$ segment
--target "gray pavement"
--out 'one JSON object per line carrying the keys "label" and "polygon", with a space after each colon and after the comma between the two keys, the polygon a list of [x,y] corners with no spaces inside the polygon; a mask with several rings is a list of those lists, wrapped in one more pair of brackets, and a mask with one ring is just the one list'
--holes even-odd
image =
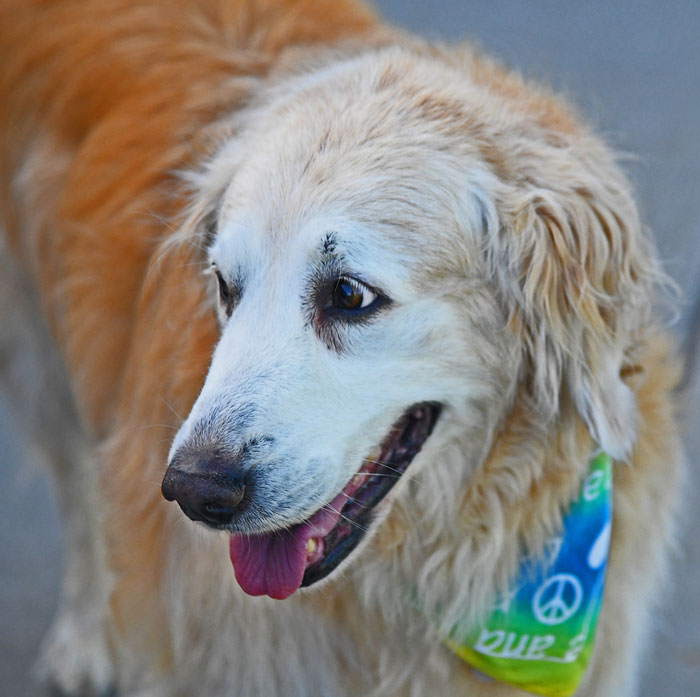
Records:
{"label": "gray pavement", "polygon": [[[700,480],[696,465],[700,442],[700,360],[692,360],[700,355],[700,3],[695,1],[589,0],[584,3],[567,0],[491,0],[484,2],[445,0],[421,3],[404,0],[384,0],[374,3],[390,20],[431,38],[459,39],[472,38],[508,64],[563,91],[616,149],[630,155],[625,164],[636,186],[646,222],[653,231],[667,269],[683,290],[687,299],[675,328],[690,360],[683,414],[691,473],[672,584],[659,599],[657,629],[643,668],[641,697],[693,697],[700,694],[700,522],[699,506]],[[0,623],[0,694],[9,697],[43,697],[44,693],[33,681],[30,668],[57,603],[61,563],[61,532],[48,478],[34,467],[12,429],[10,407],[0,401]]]}

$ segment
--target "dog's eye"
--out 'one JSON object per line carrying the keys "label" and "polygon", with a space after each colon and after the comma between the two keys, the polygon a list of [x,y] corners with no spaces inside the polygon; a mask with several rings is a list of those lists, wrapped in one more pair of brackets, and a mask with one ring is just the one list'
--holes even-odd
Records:
{"label": "dog's eye", "polygon": [[230,303],[231,299],[231,293],[230,289],[228,285],[219,271],[215,268],[215,274],[217,279],[219,290],[219,295],[221,303],[226,306]]}
{"label": "dog's eye", "polygon": [[370,323],[384,309],[392,306],[392,300],[380,290],[365,283],[352,276],[342,274],[329,278],[316,287],[312,310],[309,314],[309,323],[315,328],[318,335],[330,349],[341,350],[344,345],[343,328],[350,325],[362,325]]}
{"label": "dog's eye", "polygon": [[333,306],[338,309],[350,311],[365,309],[372,305],[377,299],[378,296],[368,288],[354,279],[339,278],[335,286],[332,298]]}
{"label": "dog's eye", "polygon": [[211,268],[217,280],[220,306],[222,307],[227,317],[230,317],[240,297],[240,287],[235,284],[229,284],[215,265],[213,263]]}

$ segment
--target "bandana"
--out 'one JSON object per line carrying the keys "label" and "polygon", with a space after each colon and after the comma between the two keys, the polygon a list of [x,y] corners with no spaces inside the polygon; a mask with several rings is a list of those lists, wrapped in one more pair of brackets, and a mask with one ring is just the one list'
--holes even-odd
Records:
{"label": "bandana", "polygon": [[605,574],[611,531],[612,485],[612,460],[606,453],[599,453],[591,460],[589,472],[581,488],[580,495],[565,516],[562,535],[549,541],[543,560],[526,559],[522,564],[519,575],[507,596],[500,599],[490,616],[480,626],[468,628],[457,625],[445,641],[446,645],[479,673],[538,695],[549,697],[568,697],[576,691],[592,653],[595,631],[602,601]]}

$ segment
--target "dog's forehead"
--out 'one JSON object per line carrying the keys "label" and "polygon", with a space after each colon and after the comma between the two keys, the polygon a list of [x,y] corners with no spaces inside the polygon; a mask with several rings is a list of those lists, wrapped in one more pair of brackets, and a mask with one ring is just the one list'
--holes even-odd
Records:
{"label": "dog's forehead", "polygon": [[372,68],[354,60],[311,82],[302,78],[253,117],[241,136],[235,172],[221,201],[219,223],[221,243],[227,242],[232,257],[242,253],[262,264],[271,265],[273,253],[287,265],[302,266],[328,233],[337,232],[337,239],[364,269],[374,258],[384,265],[389,257],[413,276],[434,276],[472,264],[479,257],[485,221],[494,218],[493,176],[463,122],[470,105],[455,84],[464,77],[456,71],[448,85],[432,85],[431,64],[398,65],[392,55]]}
{"label": "dog's forehead", "polygon": [[398,254],[407,270],[420,259],[419,267],[441,267],[465,256],[466,233],[476,242],[483,226],[483,194],[486,188],[483,163],[471,155],[463,140],[417,110],[413,112],[393,94],[377,88],[377,79],[360,79],[349,67],[346,89],[336,89],[344,74],[333,74],[334,90],[320,82],[284,101],[246,135],[240,165],[222,200],[219,227],[221,236],[232,240],[241,235],[255,239],[240,243],[248,254],[256,243],[258,260],[267,248],[283,255],[288,263],[319,246],[327,233],[336,232],[338,240],[345,244],[347,254],[385,261],[385,253]]}
{"label": "dog's forehead", "polygon": [[389,287],[398,292],[408,284],[412,262],[403,249],[393,246],[390,239],[382,235],[380,231],[349,218],[341,216],[304,217],[294,228],[293,232],[282,235],[265,234],[265,223],[258,216],[248,215],[240,218],[234,217],[222,223],[210,253],[212,258],[222,270],[234,277],[241,274],[252,281],[254,275],[259,281],[287,283],[296,278],[299,283],[307,282],[310,272],[330,268],[361,276],[367,283]]}

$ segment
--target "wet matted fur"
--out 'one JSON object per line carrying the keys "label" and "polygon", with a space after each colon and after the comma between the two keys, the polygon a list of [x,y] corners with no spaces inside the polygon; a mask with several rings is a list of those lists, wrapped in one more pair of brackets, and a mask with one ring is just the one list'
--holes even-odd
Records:
{"label": "wet matted fur", "polygon": [[[100,694],[111,685],[124,695],[520,695],[503,684],[481,682],[439,639],[456,618],[477,620],[514,575],[522,551],[535,551],[556,531],[598,445],[616,457],[613,537],[604,602],[594,655],[578,695],[632,695],[654,592],[666,565],[682,459],[670,394],[679,376],[671,347],[652,310],[660,274],[625,179],[607,148],[561,102],[469,48],[430,45],[380,24],[363,5],[345,0],[17,2],[2,0],[0,14],[0,208],[4,233],[3,320],[4,381],[33,440],[55,471],[67,529],[67,568],[62,609],[43,650],[44,673],[68,693]],[[247,529],[280,529],[302,520],[338,492],[406,409],[423,402],[442,405],[433,433],[380,508],[361,547],[322,583],[282,601],[245,595],[234,580],[226,533],[205,531],[160,496],[164,470],[182,447],[230,452],[255,443],[260,516]],[[318,299],[324,275],[357,277],[367,298],[382,297],[382,307],[360,319],[331,321]],[[443,615],[432,619],[414,610],[415,593]],[[204,272],[214,261],[225,285]]]}

